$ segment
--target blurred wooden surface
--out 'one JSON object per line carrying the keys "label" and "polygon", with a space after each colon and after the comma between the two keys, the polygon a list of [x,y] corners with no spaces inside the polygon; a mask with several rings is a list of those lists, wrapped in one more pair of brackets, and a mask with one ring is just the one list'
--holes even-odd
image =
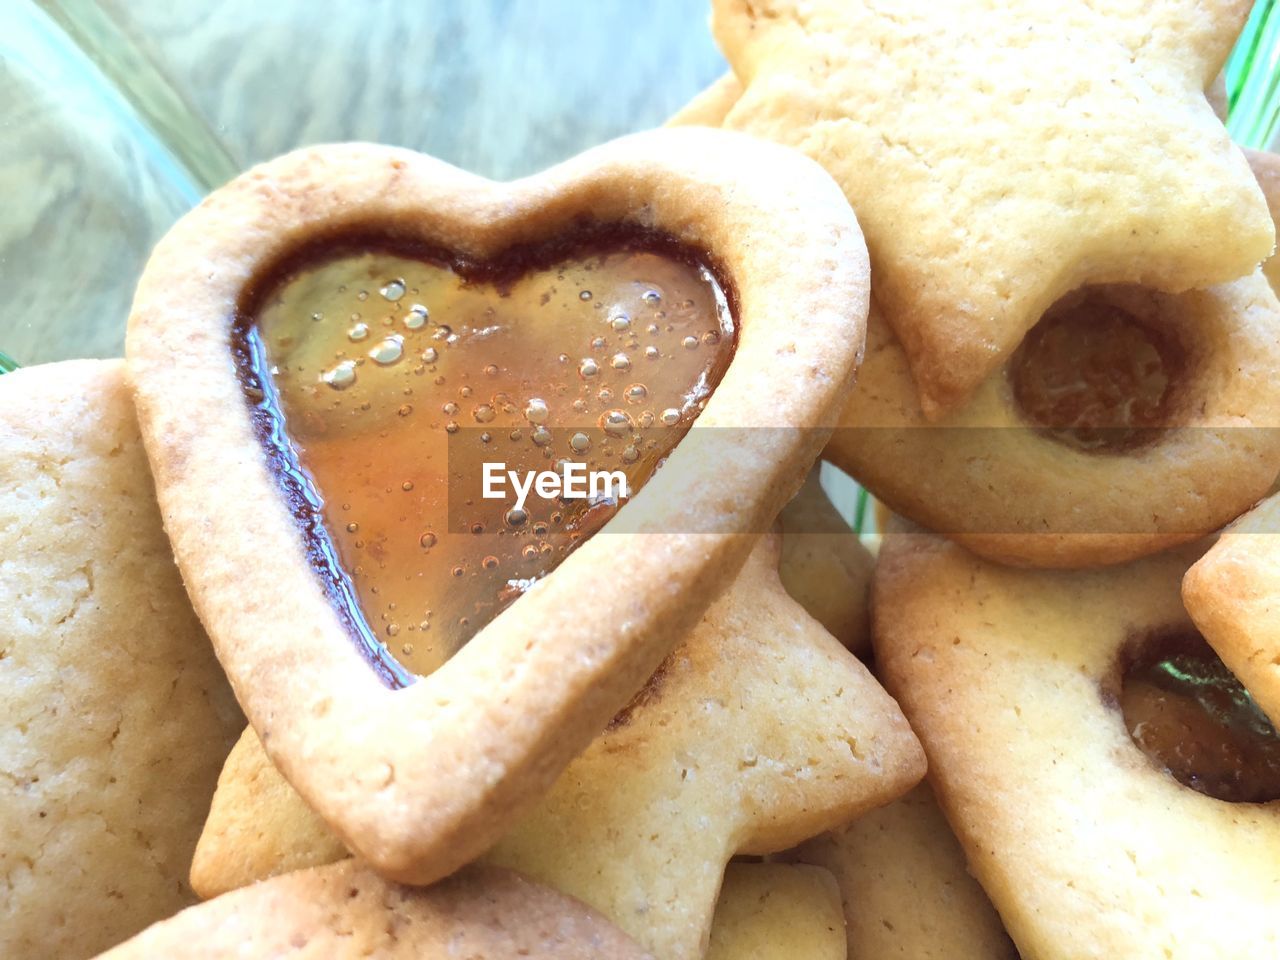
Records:
{"label": "blurred wooden surface", "polygon": [[119,354],[134,282],[154,241],[202,194],[236,171],[299,145],[345,139],[373,140],[417,148],[489,177],[507,178],[528,174],[622,133],[655,126],[726,68],[708,33],[706,0],[330,0],[201,0],[3,0],[0,4],[0,189],[5,197],[0,230],[0,348],[23,363]]}

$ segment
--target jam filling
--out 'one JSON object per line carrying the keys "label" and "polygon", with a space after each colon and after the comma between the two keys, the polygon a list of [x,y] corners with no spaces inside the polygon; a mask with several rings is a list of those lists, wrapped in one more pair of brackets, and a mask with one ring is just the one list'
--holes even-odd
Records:
{"label": "jam filling", "polygon": [[507,478],[498,500],[483,497],[486,462],[495,475],[549,471],[622,471],[630,497],[661,464],[705,405],[732,358],[735,331],[726,289],[700,256],[660,235],[615,228],[613,232],[519,250],[483,265],[388,242],[323,247],[278,268],[239,315],[232,343],[268,456],[306,536],[311,558],[350,629],[384,679],[396,686],[433,670],[610,518],[624,502],[618,487],[599,483],[586,498],[530,494],[520,510]]}
{"label": "jam filling", "polygon": [[1087,290],[1056,303],[1022,341],[1009,367],[1009,377],[1015,400],[1026,417],[1048,435],[1065,444],[1089,451],[1121,451],[1139,446],[1155,437],[1156,429],[1170,424],[1182,362],[1178,345],[1161,336],[1112,302],[1099,290]]}
{"label": "jam filling", "polygon": [[1156,764],[1183,785],[1222,801],[1259,803],[1280,799],[1280,736],[1237,679],[1200,635],[1189,632],[1158,636],[1141,645],[1125,669],[1120,701],[1125,723],[1135,744]]}

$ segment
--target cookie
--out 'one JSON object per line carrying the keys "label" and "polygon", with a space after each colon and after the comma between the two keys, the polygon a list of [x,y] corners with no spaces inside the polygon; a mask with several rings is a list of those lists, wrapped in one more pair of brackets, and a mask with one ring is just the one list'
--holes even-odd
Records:
{"label": "cookie", "polygon": [[[1252,171],[1261,189],[1271,215],[1274,221],[1280,221],[1280,156],[1271,153],[1246,149],[1245,153]],[[1271,255],[1262,265],[1263,272],[1273,289],[1280,289],[1280,258]]]}
{"label": "cookie", "polygon": [[[778,580],[774,548],[766,542],[752,556],[743,572],[636,698],[568,769],[541,802],[484,857],[487,862],[510,867],[592,904],[657,955],[675,960],[702,956],[724,866],[734,853],[776,853],[905,793],[923,774],[922,757],[896,706],[861,665],[788,597]],[[193,880],[202,894],[218,893],[284,870],[344,855],[297,796],[283,794],[269,760],[246,739],[238,747],[221,780],[193,869]]]}
{"label": "cookie", "polygon": [[[1252,428],[1274,423],[1275,403],[1265,385],[1215,409],[1222,416],[1213,430],[1203,430],[1207,417],[1192,417],[1188,430],[1162,437],[1152,429],[1147,439],[1171,441],[1162,447],[1151,442],[1138,461],[1063,447],[1019,409],[1010,384],[1010,363],[979,386],[970,405],[936,420],[937,432],[905,433],[928,425],[905,352],[874,303],[869,321],[867,354],[855,392],[827,455],[901,510],[965,543],[971,550],[1003,562],[1048,567],[1074,567],[1121,562],[1203,535],[1234,518],[1266,488],[1280,463],[1266,433]],[[1247,282],[1251,292],[1234,299],[1245,310],[1246,344],[1211,370],[1197,389],[1217,397],[1221,388],[1213,379],[1244,356],[1246,374],[1266,384],[1265,373],[1277,360],[1272,307],[1248,303],[1265,298],[1255,280]],[[729,73],[675,115],[669,123],[720,124],[742,94],[742,84]],[[1273,214],[1280,206],[1280,190],[1271,155],[1245,151]],[[1148,294],[1154,307],[1168,302],[1182,329],[1202,327],[1201,306],[1180,303],[1183,298]],[[1225,87],[1219,73],[1205,95],[1225,119]],[[1163,309],[1145,309],[1148,325],[1162,326]],[[1113,296],[1132,300],[1139,294],[1117,290]],[[1082,296],[1077,293],[1059,305],[1060,311]],[[1274,258],[1263,265],[1264,272],[1278,270]],[[1231,339],[1238,322],[1232,322],[1224,334]]]}
{"label": "cookie", "polygon": [[[608,144],[534,178],[505,185],[488,182],[412,152],[365,145],[311,147],[254,169],[218,191],[178,223],[155,250],[138,287],[126,341],[143,432],[178,565],[246,712],[276,765],[345,842],[391,879],[429,883],[482,853],[528,810],[649,676],[746,558],[751,532],[763,530],[794,491],[839,413],[860,352],[869,270],[858,226],[837,188],[816,164],[786,149],[714,130],[652,131]],[[395,517],[365,473],[401,466],[396,443],[449,443],[459,424],[435,412],[447,397],[466,399],[475,425],[524,414],[518,449],[532,457],[544,437],[558,456],[579,451],[578,431],[544,432],[534,397],[471,397],[465,376],[521,378],[518,363],[544,363],[545,352],[507,350],[502,364],[483,364],[484,313],[444,318],[397,276],[360,279],[375,326],[344,315],[290,314],[290,336],[262,337],[263,318],[334,264],[354,270],[381,245],[394,247],[399,264],[448,281],[450,296],[471,297],[483,282],[507,289],[532,267],[553,268],[562,252],[650,256],[665,269],[688,268],[723,326],[691,339],[692,352],[731,348],[721,365],[694,384],[686,406],[648,414],[688,433],[606,528],[618,535],[587,540],[535,584],[503,572],[482,553],[467,561],[502,580],[486,602],[491,613],[512,578],[521,597],[428,677],[407,676],[393,661],[408,643],[351,596],[395,536],[410,536],[418,557],[445,544],[434,528],[392,524],[387,539],[370,544],[340,512],[344,498],[313,478],[321,456],[334,461],[329,474]],[[440,530],[451,520],[444,504],[482,499],[477,474],[423,470],[415,496],[433,497]],[[306,350],[311,337],[336,337],[332,366],[295,382],[295,366],[268,362],[275,351]],[[400,383],[421,366],[414,397],[370,412],[342,400],[378,383]],[[456,350],[478,359],[438,393],[426,368],[446,365]],[[652,421],[607,409],[597,426],[611,437]],[[397,426],[397,405],[439,416],[439,430]],[[488,430],[478,425],[456,441],[479,459]],[[336,559],[347,533],[370,565]],[[602,363],[587,357],[578,364],[579,380],[598,376]],[[599,448],[627,462],[628,447],[598,438]],[[286,391],[310,416],[283,418]],[[609,358],[611,370],[640,363],[641,354]],[[296,431],[323,427],[299,453]],[[601,314],[613,336],[623,316]],[[598,303],[586,287],[573,301]],[[411,564],[390,579],[412,581]],[[431,629],[430,610],[411,612]]]}
{"label": "cookie", "polygon": [[[1225,124],[1228,118],[1229,106],[1225,75],[1225,71],[1217,75],[1206,89],[1206,98],[1215,114]],[[1247,149],[1244,151],[1252,166],[1251,151]],[[1274,222],[1275,217],[1273,212],[1272,218]],[[1267,206],[1271,206],[1270,201]]]}
{"label": "cookie", "polygon": [[720,127],[728,112],[741,96],[743,91],[742,83],[731,73],[726,73],[691,100],[666,121],[666,126],[697,126]]}
{"label": "cookie", "polygon": [[243,721],[207,639],[188,603],[164,535],[121,361],[75,361],[27,368],[0,377],[0,675],[0,943],[5,958],[90,956],[196,900],[185,877],[223,759]]}
{"label": "cookie", "polygon": [[[727,114],[741,97],[744,89],[742,82],[730,71],[719,78],[698,94],[668,119],[665,125],[674,126],[695,125],[717,127],[722,125]],[[1218,73],[1205,90],[1205,97],[1216,116],[1225,124],[1228,117],[1228,97],[1225,72]],[[1245,154],[1257,175],[1254,156],[1258,151],[1244,149]],[[1274,222],[1274,206],[1268,195],[1268,206],[1272,208]]]}
{"label": "cookie", "polygon": [[1081,285],[1133,283],[1175,293],[1220,284],[1247,274],[1274,248],[1274,231],[1256,184],[1204,96],[1250,11],[1248,2],[1129,4],[1030,0],[998,5],[968,1],[880,6],[837,0],[715,0],[712,31],[745,90],[723,125],[799,148],[822,163],[841,184],[857,213],[873,257],[877,299],[911,369],[924,415],[931,419],[962,406],[1005,361],[1051,304]]}
{"label": "cookie", "polygon": [[823,490],[815,468],[797,494],[778,517],[783,535],[779,574],[786,590],[805,610],[854,653],[861,656],[870,649],[869,590],[874,567],[874,557],[848,525]]}
{"label": "cookie", "polygon": [[186,910],[102,955],[103,960],[164,957],[176,960],[201,960],[227,957],[330,958],[525,958],[551,960],[652,957],[601,917],[581,903],[503,869],[473,866],[438,884],[426,889],[398,886],[384,880],[366,866],[351,860],[271,879]]}
{"label": "cookie", "polygon": [[850,825],[802,845],[795,855],[804,862],[821,865],[833,873],[842,896],[849,960],[1017,960],[1018,955],[988,897],[968,871],[965,857],[927,785],[921,785],[903,798],[854,820]]}
{"label": "cookie", "polygon": [[801,864],[743,863],[728,865],[716,910],[705,960],[846,960],[844,922],[839,889],[828,870]]}
{"label": "cookie", "polygon": [[244,730],[222,769],[207,820],[191,862],[190,885],[202,897],[208,899],[267,878],[344,859],[351,855],[343,843],[301,798],[271,762],[251,725]]}
{"label": "cookie", "polygon": [[1233,283],[1183,294],[1161,294],[1137,287],[1104,287],[1073,293],[1054,308],[1006,367],[985,381],[967,405],[931,425],[917,401],[905,355],[874,306],[858,386],[824,455],[851,474],[894,510],[999,562],[1047,567],[1081,567],[1120,562],[1204,536],[1238,516],[1268,490],[1280,466],[1280,439],[1271,427],[1280,422],[1280,386],[1271,373],[1280,363],[1280,306],[1260,273]]}
{"label": "cookie", "polygon": [[1199,544],[1115,568],[1075,572],[1025,571],[989,564],[934,536],[901,534],[884,539],[872,598],[877,665],[925,744],[932,784],[978,878],[1025,958],[1109,957],[1211,960],[1276,954],[1280,946],[1280,803],[1259,801],[1280,798],[1280,741],[1197,635],[1180,602],[1178,583],[1203,548]]}
{"label": "cookie", "polygon": [[1218,542],[1187,572],[1182,585],[1183,600],[1197,627],[1274,723],[1280,723],[1280,543],[1275,535],[1280,531],[1280,496],[1267,498],[1221,536]]}
{"label": "cookie", "polygon": [[[1280,545],[1273,543],[1273,534],[1280,529],[1280,502],[1274,496],[1261,502],[1230,529],[1187,574],[1183,584],[1183,599],[1193,620],[1229,668],[1238,676],[1273,722],[1280,722],[1280,672],[1276,671],[1280,655],[1280,616],[1275,598],[1280,594]],[[1280,217],[1280,156],[1249,150],[1247,156],[1274,217]],[[1280,260],[1272,256],[1261,268],[1274,289],[1280,281]]]}

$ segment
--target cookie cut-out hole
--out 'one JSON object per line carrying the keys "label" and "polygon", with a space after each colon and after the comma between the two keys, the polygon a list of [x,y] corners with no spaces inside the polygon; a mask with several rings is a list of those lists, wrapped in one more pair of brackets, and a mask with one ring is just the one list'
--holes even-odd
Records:
{"label": "cookie cut-out hole", "polygon": [[1082,289],[1053,305],[1024,339],[1008,366],[1010,383],[1015,400],[1026,419],[1063,444],[1090,451],[1125,451],[1153,441],[1159,427],[1169,426],[1184,362],[1184,352],[1172,332],[1154,329],[1109,300],[1101,289]]}
{"label": "cookie cut-out hole", "polygon": [[[616,227],[478,262],[385,239],[328,244],[275,270],[240,314],[235,345],[247,394],[279,476],[308,539],[314,563],[363,648],[394,684],[431,672],[615,514],[623,502],[617,486],[599,484],[588,498],[542,497],[536,489],[517,507],[508,470],[527,480],[531,471],[563,473],[566,462],[582,463],[586,471],[622,472],[630,496],[652,475],[697,417],[731,360],[735,334],[728,293],[700,257],[666,237]],[[500,465],[502,499],[484,498],[485,464]]]}
{"label": "cookie cut-out hole", "polygon": [[1138,639],[1132,646],[1123,667],[1120,703],[1127,729],[1135,744],[1158,766],[1183,785],[1223,801],[1260,803],[1280,799],[1280,736],[1238,680],[1199,634],[1190,629]]}

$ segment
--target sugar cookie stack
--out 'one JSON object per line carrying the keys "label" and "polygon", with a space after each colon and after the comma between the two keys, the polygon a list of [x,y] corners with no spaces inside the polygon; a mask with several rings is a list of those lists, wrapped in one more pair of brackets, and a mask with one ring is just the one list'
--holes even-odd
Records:
{"label": "sugar cookie stack", "polygon": [[[1234,147],[1207,96],[1244,21],[1246,4],[1211,2],[713,0],[712,30],[732,70],[658,130],[622,138],[522,182],[494,184],[407,150],[358,143],[305,148],[246,172],[181,220],[158,246],[137,286],[125,361],[71,361],[0,377],[0,687],[8,720],[0,753],[0,956],[651,958],[663,960],[1230,960],[1280,954],[1280,499],[1280,305],[1272,288],[1280,158]],[[882,531],[864,546],[824,491],[843,470],[878,498]],[[480,480],[511,465],[562,484],[511,504]],[[563,487],[577,467],[625,481],[578,497]]]}
{"label": "sugar cookie stack", "polygon": [[[793,145],[818,160],[841,184],[866,234],[873,265],[867,351],[853,396],[825,453],[895,511],[880,549],[872,603],[875,672],[901,703],[929,758],[929,788],[802,848],[801,857],[833,868],[844,890],[850,956],[980,957],[1016,955],[1051,959],[1099,956],[1189,958],[1270,955],[1280,949],[1279,799],[1276,682],[1280,645],[1280,546],[1270,494],[1278,474],[1276,376],[1280,323],[1270,277],[1277,157],[1233,148],[1204,97],[1240,27],[1243,10],[1226,5],[900,4],[891,14],[871,4],[724,2],[714,3],[713,28],[734,70],[673,121],[725,126]],[[948,849],[991,899],[961,907],[974,880],[942,888]],[[916,903],[949,903],[940,920],[927,908],[896,912]]]}

